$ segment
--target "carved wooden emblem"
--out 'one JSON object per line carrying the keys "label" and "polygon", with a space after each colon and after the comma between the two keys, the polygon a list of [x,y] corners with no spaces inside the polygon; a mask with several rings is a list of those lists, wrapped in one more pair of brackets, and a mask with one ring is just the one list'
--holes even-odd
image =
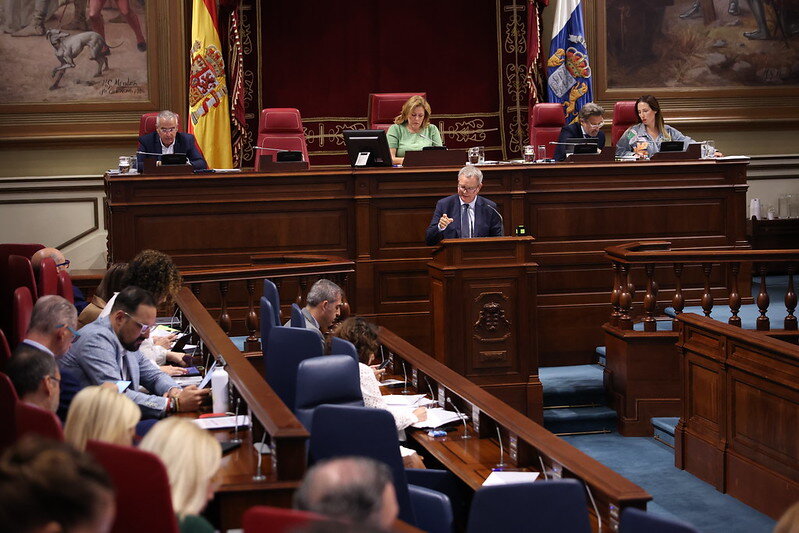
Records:
{"label": "carved wooden emblem", "polygon": [[473,324],[474,334],[474,338],[482,342],[501,342],[510,337],[511,331],[511,325],[506,316],[503,304],[507,297],[500,293],[484,293],[477,297],[478,305],[481,300],[484,302],[480,309],[478,320]]}

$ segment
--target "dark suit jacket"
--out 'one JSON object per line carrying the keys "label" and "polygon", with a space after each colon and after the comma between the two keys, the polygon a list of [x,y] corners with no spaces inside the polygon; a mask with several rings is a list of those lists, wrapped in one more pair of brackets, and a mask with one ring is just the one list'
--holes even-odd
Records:
{"label": "dark suit jacket", "polygon": [[[207,164],[196,145],[195,137],[189,133],[178,132],[174,142],[174,153],[185,153],[194,169],[198,170],[207,169]],[[139,144],[138,150],[151,153],[162,153],[161,143],[157,132],[153,132],[142,136],[138,138]],[[144,157],[155,157],[137,154],[137,169],[141,173]]]}
{"label": "dark suit jacket", "polygon": [[[426,244],[430,246],[438,244],[442,239],[461,238],[461,209],[459,196],[455,194],[438,201],[430,224],[426,232]],[[475,220],[474,237],[491,237],[503,235],[503,227],[501,218],[496,211],[496,203],[481,196],[477,196],[475,203]],[[454,220],[441,232],[438,228],[439,218],[445,213]]]}
{"label": "dark suit jacket", "polygon": [[[579,122],[563,127],[559,136],[558,142],[563,143],[572,138],[580,138],[584,137],[580,123]],[[555,153],[555,161],[561,161],[565,160],[567,147],[563,145],[557,145]],[[605,134],[601,131],[597,134],[598,141],[598,145],[601,150],[605,145]]]}

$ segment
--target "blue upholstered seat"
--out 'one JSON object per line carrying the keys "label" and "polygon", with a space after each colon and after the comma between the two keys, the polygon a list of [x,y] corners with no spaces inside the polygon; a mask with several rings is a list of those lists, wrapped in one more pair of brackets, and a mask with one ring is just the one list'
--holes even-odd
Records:
{"label": "blue upholstered seat", "polygon": [[291,309],[290,326],[297,328],[305,328],[306,325],[305,318],[300,307],[296,303],[292,303]]}
{"label": "blue upholstered seat", "polygon": [[[280,318],[280,299],[278,290],[275,284],[270,279],[263,279],[263,295],[270,303],[272,307],[273,317],[273,325],[281,325]],[[261,320],[263,321],[264,316],[262,313]]]}
{"label": "blue upholstered seat", "polygon": [[590,533],[591,529],[582,482],[572,479],[555,480],[483,487],[476,491],[472,503],[467,530],[468,533],[481,533],[495,531],[530,531],[531,524],[535,524],[534,530],[538,533]]}
{"label": "blue upholstered seat", "polygon": [[264,360],[265,374],[266,380],[286,406],[295,406],[295,397],[298,365],[306,359],[323,355],[323,345],[317,332],[309,329],[275,326],[269,334]]}
{"label": "blue upholstered seat", "polygon": [[670,519],[653,515],[644,511],[633,508],[625,508],[621,515],[619,533],[699,533],[697,529],[687,524]]}
{"label": "blue upholstered seat", "polygon": [[314,410],[321,405],[327,404],[357,406],[363,407],[363,398],[361,390],[358,363],[348,355],[332,355],[306,359],[299,364],[297,376],[295,415],[310,433],[312,429],[312,418]]}
{"label": "blue upholstered seat", "polygon": [[273,328],[279,326],[279,324],[275,324],[272,320],[274,314],[272,305],[270,301],[267,297],[263,296],[260,299],[260,317],[261,343],[262,351],[265,356],[269,336]]}
{"label": "blue upholstered seat", "polygon": [[344,339],[338,337],[332,336],[331,339],[330,351],[331,355],[349,355],[354,359],[356,363],[359,362],[359,356],[356,347],[350,342]]}

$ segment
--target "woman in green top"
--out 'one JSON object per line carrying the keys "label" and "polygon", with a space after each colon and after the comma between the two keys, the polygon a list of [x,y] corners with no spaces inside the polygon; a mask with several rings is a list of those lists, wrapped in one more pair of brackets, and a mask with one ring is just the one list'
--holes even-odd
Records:
{"label": "woman in green top", "polygon": [[180,533],[214,533],[214,527],[199,514],[213,496],[218,484],[217,478],[222,456],[221,447],[213,436],[186,418],[170,417],[156,423],[148,432],[142,440],[139,448],[157,455],[166,467],[170,485],[173,510],[177,515]]}
{"label": "woman in green top", "polygon": [[440,133],[437,127],[430,123],[431,108],[425,98],[419,95],[414,95],[407,100],[403,106],[401,114],[396,117],[393,125],[386,131],[393,164],[402,165],[406,151],[416,151],[428,146],[443,146]]}

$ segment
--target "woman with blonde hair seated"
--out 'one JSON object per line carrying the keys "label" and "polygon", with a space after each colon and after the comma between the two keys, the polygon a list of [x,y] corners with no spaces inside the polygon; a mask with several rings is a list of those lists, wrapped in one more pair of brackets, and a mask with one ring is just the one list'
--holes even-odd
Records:
{"label": "woman with blonde hair seated", "polygon": [[220,445],[212,435],[187,419],[175,417],[158,421],[144,437],[139,448],[157,455],[166,467],[170,484],[173,509],[177,515],[181,533],[213,533],[214,527],[199,515],[213,495],[217,484],[215,480],[220,467],[222,454]]}
{"label": "woman with blonde hair seated", "polygon": [[71,403],[66,419],[64,430],[65,440],[79,450],[85,450],[87,440],[96,440],[119,445],[131,445],[135,434],[136,426],[141,419],[141,412],[138,406],[124,394],[120,394],[114,387],[106,386],[88,386],[77,393]]}
{"label": "woman with blonde hair seated", "polygon": [[402,165],[406,151],[417,151],[429,146],[442,146],[443,144],[439,130],[435,125],[430,123],[431,109],[429,104],[425,98],[419,95],[414,95],[407,100],[403,106],[401,113],[395,118],[394,123],[387,131],[387,138],[393,164]]}

